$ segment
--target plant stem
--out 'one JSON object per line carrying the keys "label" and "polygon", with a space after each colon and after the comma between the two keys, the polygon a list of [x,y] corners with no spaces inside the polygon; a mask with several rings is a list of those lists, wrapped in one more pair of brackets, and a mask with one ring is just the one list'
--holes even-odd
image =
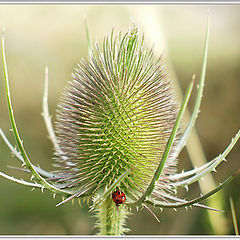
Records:
{"label": "plant stem", "polygon": [[129,214],[125,205],[119,205],[119,207],[116,207],[116,206],[111,197],[112,196],[109,196],[97,206],[96,210],[97,212],[96,216],[98,219],[96,225],[99,229],[100,230],[98,234],[101,235],[123,235],[123,233],[129,230],[124,226],[126,221],[126,219]]}

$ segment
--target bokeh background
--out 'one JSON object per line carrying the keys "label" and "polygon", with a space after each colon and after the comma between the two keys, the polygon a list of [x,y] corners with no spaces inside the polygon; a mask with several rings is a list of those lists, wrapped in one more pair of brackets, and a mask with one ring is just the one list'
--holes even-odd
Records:
{"label": "bokeh background", "polygon": [[[200,71],[208,11],[210,16],[211,27],[207,76],[201,112],[196,125],[196,129],[207,160],[210,160],[222,152],[240,127],[240,5],[224,5],[220,6],[204,5],[71,5],[0,5],[0,27],[6,27],[6,50],[14,111],[19,130],[30,158],[34,164],[39,163],[41,167],[50,170],[54,168],[51,166],[53,153],[52,145],[47,136],[41,113],[42,96],[44,81],[44,67],[48,64],[50,81],[49,90],[49,105],[54,121],[56,106],[66,83],[71,79],[71,73],[81,58],[88,57],[87,42],[83,20],[87,19],[92,41],[101,43],[105,35],[110,33],[113,27],[118,31],[125,32],[134,20],[146,34],[147,41],[151,44],[155,44],[156,53],[160,54],[164,49],[164,57],[172,79],[178,82],[184,92],[193,74],[199,77]],[[93,227],[95,220],[86,205],[81,209],[77,204],[66,203],[60,207],[54,207],[61,199],[54,199],[47,191],[43,194],[38,190],[32,191],[28,188],[0,178],[0,234],[19,235],[25,234],[50,235],[55,234],[87,235],[97,233]],[[211,221],[206,209],[193,208],[188,210],[180,209],[176,212],[169,209],[163,211],[155,210],[161,221],[159,224],[148,211],[144,210],[134,213],[127,221],[133,235],[194,234],[234,234],[233,226],[229,204],[229,197],[233,197],[238,221],[240,225],[240,178],[237,178],[210,202],[210,206],[216,207],[215,203],[226,211],[221,214],[215,212]],[[240,167],[240,143],[237,144],[227,158],[228,162],[223,164],[217,168],[218,172],[212,175],[217,185]],[[0,126],[13,143],[14,141],[10,128],[3,83],[2,59],[1,61],[0,72]],[[11,156],[8,149],[0,138],[0,170],[14,176],[29,178],[26,174],[9,169],[6,165],[19,166],[18,161]],[[179,172],[183,169],[187,170],[192,167],[186,149],[180,156]],[[199,184],[194,184],[190,189],[190,194],[183,190],[180,195],[192,198],[199,194]],[[192,110],[194,97],[188,109]]]}

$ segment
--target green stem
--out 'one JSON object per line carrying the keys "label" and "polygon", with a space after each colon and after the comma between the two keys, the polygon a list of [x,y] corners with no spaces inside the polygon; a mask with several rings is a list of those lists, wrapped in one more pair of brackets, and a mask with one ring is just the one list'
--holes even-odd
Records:
{"label": "green stem", "polygon": [[96,216],[98,219],[96,225],[99,230],[100,230],[98,234],[101,235],[123,235],[123,233],[129,230],[124,226],[126,221],[126,219],[129,214],[128,210],[124,204],[117,207],[116,206],[111,197],[112,196],[109,196],[97,206],[96,210],[97,212]]}

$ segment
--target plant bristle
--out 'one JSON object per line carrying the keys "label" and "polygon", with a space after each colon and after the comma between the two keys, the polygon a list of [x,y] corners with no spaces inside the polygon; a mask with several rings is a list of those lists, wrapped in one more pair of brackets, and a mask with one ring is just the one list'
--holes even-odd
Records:
{"label": "plant bristle", "polygon": [[[63,182],[65,186],[80,189],[90,188],[94,192],[109,185],[129,168],[135,167],[129,175],[120,185],[120,189],[131,199],[136,199],[148,185],[160,160],[176,118],[176,103],[170,81],[166,75],[162,58],[155,58],[152,50],[145,45],[144,36],[140,37],[138,28],[134,26],[122,37],[120,32],[116,37],[112,31],[110,36],[104,39],[102,49],[96,44],[88,60],[82,60],[73,73],[73,79],[65,90],[57,111],[57,135],[62,154],[57,156],[58,172],[64,177],[58,182]],[[174,171],[175,162],[170,157],[163,172],[163,176]]]}

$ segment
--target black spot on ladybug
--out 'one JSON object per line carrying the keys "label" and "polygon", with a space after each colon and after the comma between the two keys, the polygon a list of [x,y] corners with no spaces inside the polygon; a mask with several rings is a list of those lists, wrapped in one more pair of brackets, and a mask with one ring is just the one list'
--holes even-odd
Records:
{"label": "black spot on ladybug", "polygon": [[113,200],[118,208],[119,204],[121,204],[125,202],[126,201],[126,197],[124,193],[122,191],[119,190],[115,191],[112,195]]}

